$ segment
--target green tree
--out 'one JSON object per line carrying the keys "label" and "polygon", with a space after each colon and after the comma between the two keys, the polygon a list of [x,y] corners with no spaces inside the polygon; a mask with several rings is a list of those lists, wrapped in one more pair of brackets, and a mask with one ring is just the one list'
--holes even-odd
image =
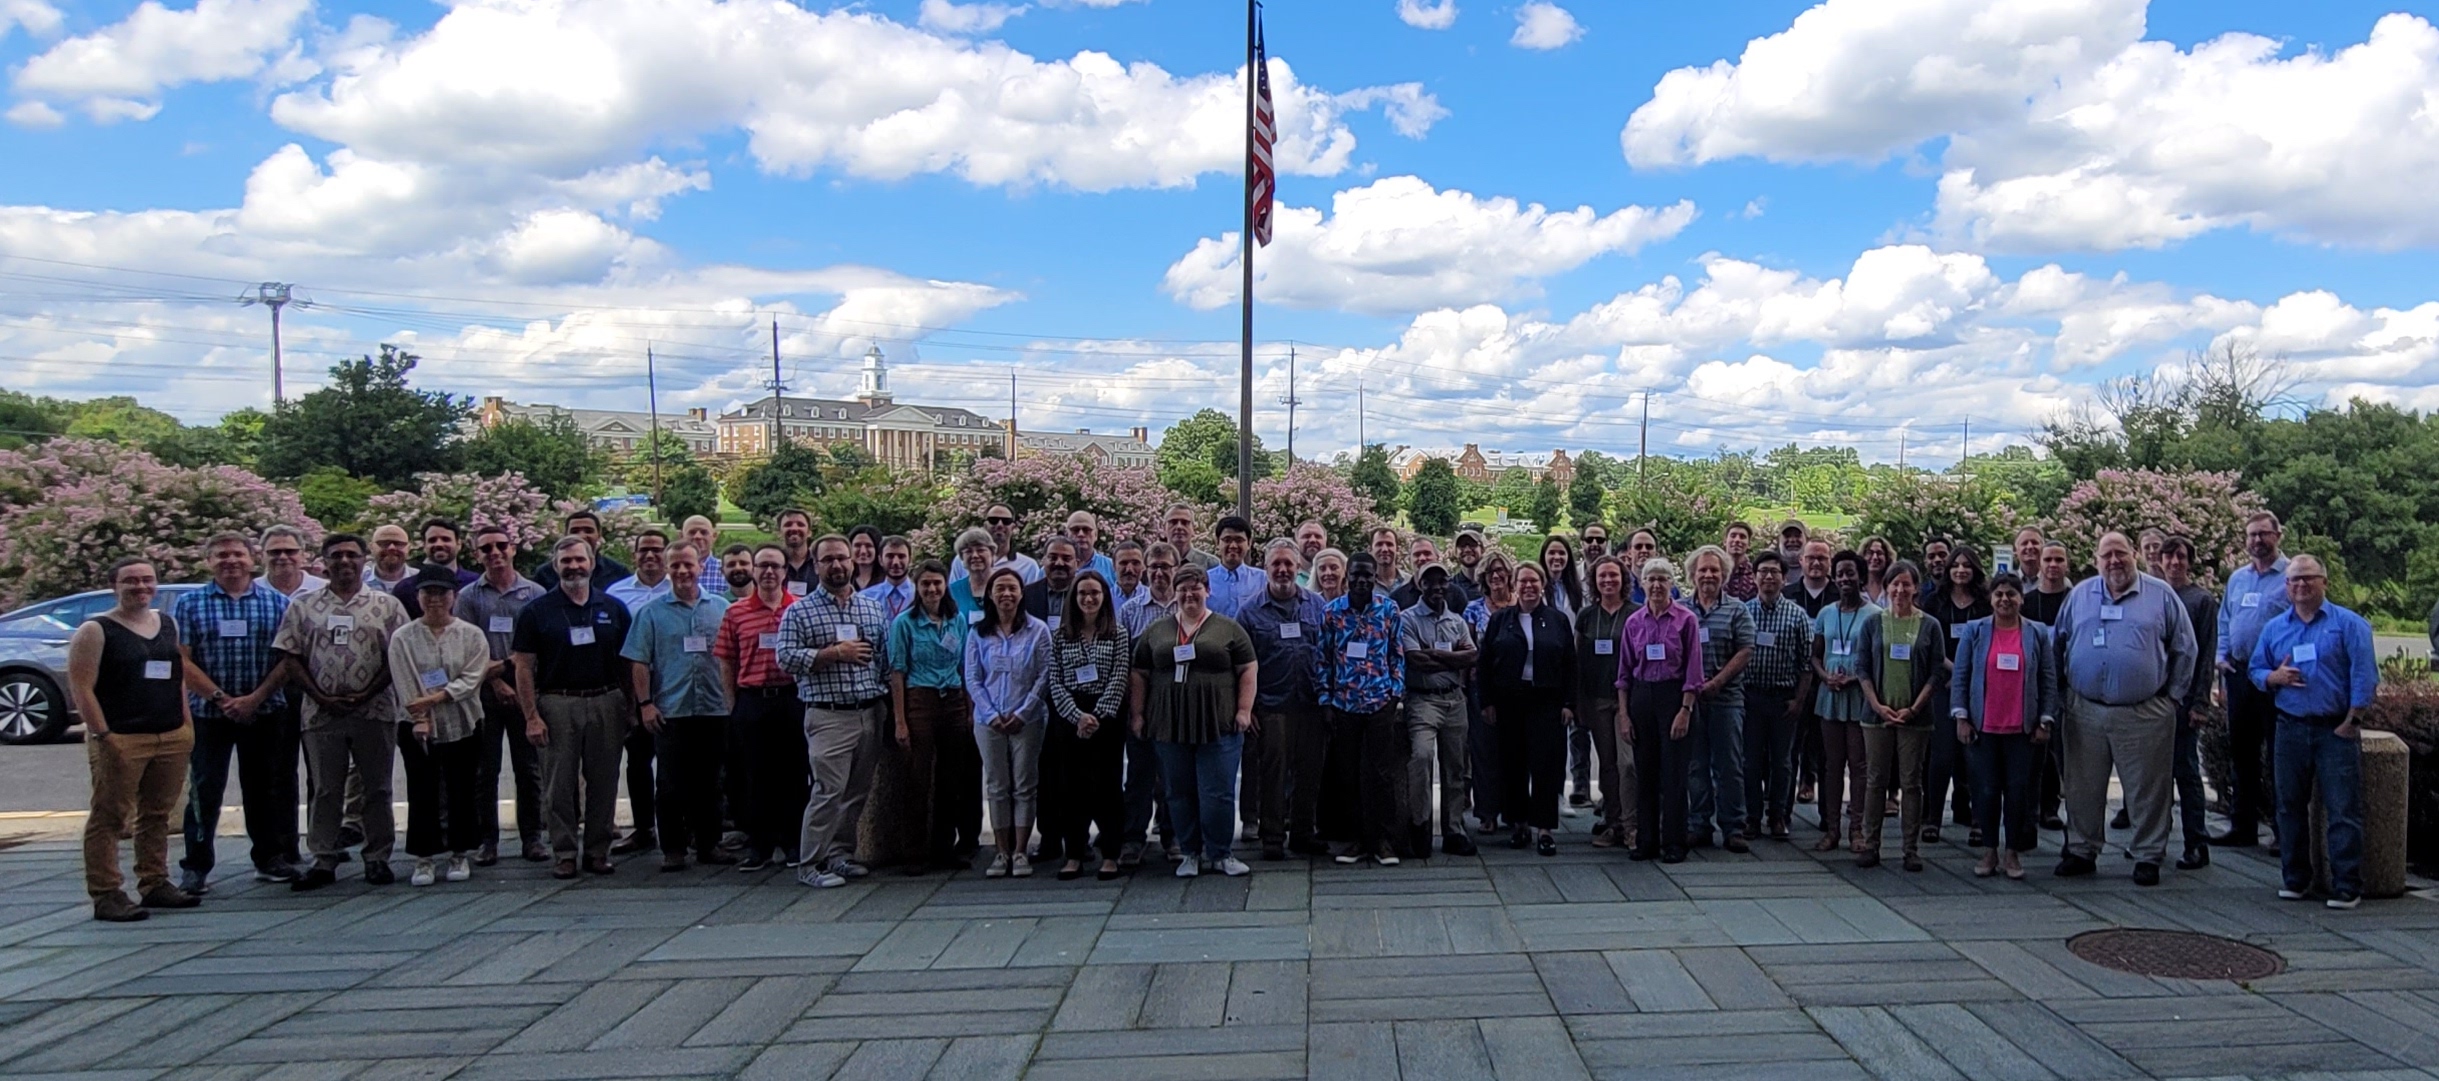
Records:
{"label": "green tree", "polygon": [[831,466],[844,473],[855,473],[877,465],[878,461],[859,444],[839,443],[830,446],[827,451]]}
{"label": "green tree", "polygon": [[1395,472],[1391,469],[1386,448],[1380,443],[1366,445],[1354,465],[1348,480],[1356,490],[1369,498],[1376,513],[1385,518],[1393,518],[1396,512],[1400,484]]}
{"label": "green tree", "polygon": [[656,433],[648,434],[642,444],[629,451],[615,463],[615,474],[632,490],[649,490],[653,482],[655,464],[659,464],[663,485],[674,470],[693,461],[693,453],[682,437],[671,431],[664,429]]}
{"label": "green tree", "polygon": [[1449,536],[1457,530],[1461,516],[1468,508],[1462,505],[1461,485],[1451,466],[1445,459],[1434,457],[1424,461],[1407,487],[1408,512],[1411,523],[1417,531],[1434,536]]}
{"label": "green tree", "polygon": [[826,489],[822,468],[825,456],[810,447],[792,442],[782,442],[772,458],[745,470],[728,498],[748,512],[756,522],[767,525],[774,522],[781,511],[808,503]]}
{"label": "green tree", "polygon": [[1600,520],[1605,494],[1598,471],[1586,471],[1579,462],[1577,471],[1566,490],[1570,522],[1578,531]]}
{"label": "green tree", "polygon": [[310,516],[335,530],[356,528],[361,525],[369,500],[385,491],[379,485],[357,479],[336,466],[325,466],[312,471],[297,480],[294,490]]}
{"label": "green tree", "polygon": [[280,406],[264,426],[260,470],[273,477],[298,477],[319,467],[336,466],[349,474],[394,488],[405,487],[417,472],[447,472],[456,462],[455,438],[461,423],[471,414],[471,400],[436,391],[418,391],[407,384],[418,357],[385,343],[377,356],[341,362],[330,369],[331,384]]}
{"label": "green tree", "polygon": [[19,392],[0,390],[0,450],[11,450],[64,433],[70,418],[68,404],[48,397],[39,398]]}
{"label": "green tree", "polygon": [[140,448],[146,448],[179,432],[184,426],[170,414],[140,405],[134,397],[114,396],[77,403],[74,407],[74,416],[67,425],[66,434],[78,437],[100,439]]}
{"label": "green tree", "polygon": [[1564,502],[1560,486],[1555,478],[1545,474],[1535,485],[1530,506],[1532,518],[1544,534],[1557,532]]}
{"label": "green tree", "polygon": [[1992,488],[1999,497],[2024,514],[2038,518],[2050,515],[2075,481],[2064,464],[2055,458],[2038,455],[2031,446],[2015,443],[1993,454],[1973,455],[1948,470],[1950,476],[1969,476]]}
{"label": "green tree", "polygon": [[[1229,479],[1208,461],[1187,460],[1172,468],[1158,468],[1159,483],[1191,501],[1207,505],[1233,502],[1233,486],[1228,483]],[[1228,487],[1227,499],[1223,500],[1222,486]]]}
{"label": "green tree", "polygon": [[692,461],[687,461],[666,472],[664,476],[661,496],[658,508],[665,519],[672,523],[680,523],[690,516],[701,515],[717,522],[719,514],[719,487],[710,472]]}
{"label": "green tree", "polygon": [[571,417],[554,413],[537,420],[519,417],[485,428],[458,447],[463,470],[486,475],[518,472],[552,498],[577,498],[600,479],[607,456],[592,445]]}
{"label": "green tree", "polygon": [[[1236,479],[1238,453],[1236,420],[1214,409],[1203,409],[1165,430],[1155,454],[1155,467],[1161,482],[1174,490],[1184,491],[1179,482],[1171,479],[1174,473],[1182,480],[1189,479],[1182,471],[1192,462],[1203,462],[1212,467],[1225,482]],[[1254,480],[1268,475],[1274,464],[1256,435],[1253,445]]]}
{"label": "green tree", "polygon": [[1495,475],[1489,494],[1489,504],[1507,510],[1511,516],[1526,516],[1533,505],[1535,482],[1529,472],[1521,467],[1512,467]]}
{"label": "green tree", "polygon": [[907,535],[922,527],[942,494],[940,487],[915,474],[900,474],[876,465],[848,474],[835,475],[823,494],[816,497],[810,505],[823,527],[838,532],[857,525],[871,525],[890,535]]}
{"label": "green tree", "polygon": [[[1703,544],[1716,543],[1737,513],[1737,500],[1718,489],[1705,471],[1652,468],[1642,484],[1629,483],[1612,495],[1616,519],[1611,523],[1613,538],[1622,542],[1632,529],[1651,528],[1663,553],[1681,557]],[[1654,457],[1647,464],[1657,467],[1663,459]]]}

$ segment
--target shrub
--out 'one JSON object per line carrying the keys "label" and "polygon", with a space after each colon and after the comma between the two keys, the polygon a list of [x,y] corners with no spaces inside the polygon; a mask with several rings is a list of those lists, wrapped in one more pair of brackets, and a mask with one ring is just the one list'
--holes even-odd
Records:
{"label": "shrub", "polygon": [[[1167,507],[1182,501],[1159,482],[1152,469],[1099,466],[1083,459],[1064,456],[1026,456],[1013,461],[990,458],[978,459],[944,499],[938,501],[924,527],[911,538],[919,554],[944,555],[957,530],[981,524],[984,510],[996,503],[1007,504],[1018,516],[1018,547],[1031,552],[1052,535],[1063,535],[1065,516],[1078,509],[1096,514],[1105,538],[1143,538],[1158,535]],[[1216,519],[1207,505],[1197,515],[1206,528]]]}
{"label": "shrub", "polygon": [[292,524],[307,533],[307,545],[317,544],[322,529],[294,494],[232,465],[184,468],[165,464],[147,452],[91,440],[59,438],[25,450],[0,451],[0,569],[0,601],[9,606],[99,587],[111,561],[133,554],[152,558],[163,582],[189,581],[207,574],[199,548],[213,534],[231,530],[252,535],[273,524]]}
{"label": "shrub", "polygon": [[2015,509],[2002,500],[1998,487],[1976,479],[1906,471],[1875,480],[1858,505],[1859,519],[1849,530],[1854,536],[1884,536],[1903,557],[1917,557],[1929,540],[1942,539],[1974,548],[1987,563],[1993,546],[2008,543],[2020,522]]}
{"label": "shrub", "polygon": [[2100,536],[2115,530],[2135,538],[2143,528],[2155,528],[2189,537],[2195,542],[2198,560],[2231,570],[2243,560],[2243,520],[2265,505],[2259,494],[2239,491],[2235,472],[2169,472],[2150,470],[2102,470],[2092,479],[2077,483],[2062,501],[2049,535],[2065,543],[2079,564],[2088,562]]}
{"label": "shrub", "polygon": [[1301,461],[1284,473],[1255,481],[1252,505],[1255,546],[1274,538],[1291,536],[1302,521],[1318,519],[1336,544],[1344,548],[1387,520],[1377,512],[1374,496],[1357,490],[1348,478],[1325,466]]}

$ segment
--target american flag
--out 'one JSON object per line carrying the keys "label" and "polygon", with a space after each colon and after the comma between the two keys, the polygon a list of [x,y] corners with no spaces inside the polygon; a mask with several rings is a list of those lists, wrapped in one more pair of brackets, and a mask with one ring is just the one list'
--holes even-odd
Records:
{"label": "american flag", "polygon": [[1264,45],[1257,6],[1252,70],[1253,96],[1249,134],[1249,159],[1247,173],[1247,194],[1252,235],[1258,244],[1266,246],[1271,240],[1275,172],[1272,157],[1275,138],[1275,120]]}

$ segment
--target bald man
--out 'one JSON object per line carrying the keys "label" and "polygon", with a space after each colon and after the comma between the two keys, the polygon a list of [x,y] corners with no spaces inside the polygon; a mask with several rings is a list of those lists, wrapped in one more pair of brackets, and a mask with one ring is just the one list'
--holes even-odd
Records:
{"label": "bald man", "polygon": [[2138,571],[2136,546],[2123,533],[2103,535],[2094,552],[2099,575],[2078,584],[2067,595],[2056,626],[2067,705],[2063,747],[2068,836],[2056,874],[2068,877],[2092,873],[2105,840],[2107,789],[2112,767],[2120,776],[2134,835],[2127,847],[2136,862],[2134,881],[2141,886],[2157,885],[2170,831],[2175,738],[2182,701],[2190,694],[2199,650],[2187,609],[2168,582]]}

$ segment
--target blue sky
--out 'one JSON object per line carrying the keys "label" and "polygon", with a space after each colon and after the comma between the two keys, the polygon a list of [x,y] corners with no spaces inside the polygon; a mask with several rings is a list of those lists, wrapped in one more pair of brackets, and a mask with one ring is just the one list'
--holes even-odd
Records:
{"label": "blue sky", "polygon": [[[1283,131],[1280,236],[1256,257],[1262,432],[1282,437],[1285,349],[1299,354],[1299,450],[1351,447],[1359,382],[1371,439],[1422,446],[1631,449],[1640,394],[1649,391],[1660,450],[1840,441],[1931,462],[2021,439],[2113,377],[2168,368],[2216,342],[2285,358],[2313,401],[2360,395],[2439,409],[2439,200],[2424,181],[2439,157],[2439,36],[2428,4],[2071,1],[2034,6],[1927,0],[1675,5],[1634,1],[1283,0],[1267,12]],[[1121,429],[1233,404],[1243,13],[1228,3],[1155,0],[791,5],[764,0],[477,0],[452,6],[303,0],[174,0],[168,5],[0,0],[7,124],[0,124],[0,386],[70,396],[131,392],[193,421],[269,398],[263,313],[233,304],[247,281],[292,280],[315,305],[289,313],[290,388],[382,340],[412,344],[433,387],[574,405],[641,407],[642,348],[661,350],[663,404],[720,408],[758,392],[774,315],[794,386],[842,394],[869,344],[893,356],[899,397],[1000,412],[1013,363],[1026,427]]]}

